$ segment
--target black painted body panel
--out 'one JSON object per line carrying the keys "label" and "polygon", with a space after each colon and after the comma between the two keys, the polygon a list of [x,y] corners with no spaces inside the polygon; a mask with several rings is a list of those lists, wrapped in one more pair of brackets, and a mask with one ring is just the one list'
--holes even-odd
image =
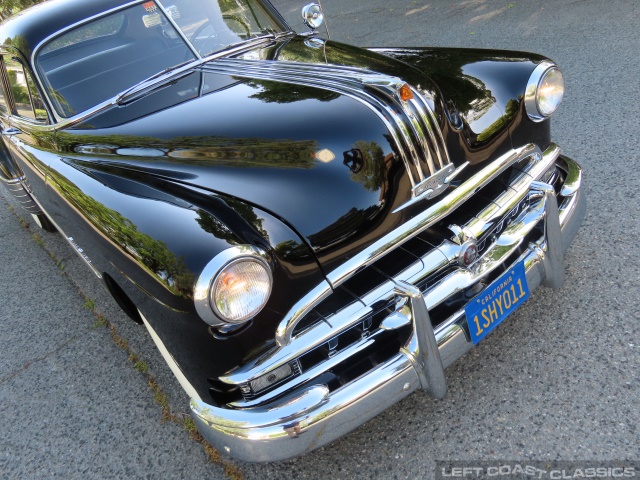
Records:
{"label": "black painted body panel", "polygon": [[[273,344],[275,327],[293,304],[322,280],[325,274],[428,206],[426,201],[392,214],[394,209],[411,198],[411,187],[402,161],[396,157],[384,123],[367,107],[350,97],[329,90],[213,73],[204,66],[129,104],[108,108],[64,129],[21,127],[24,133],[4,141],[50,216],[82,248],[97,270],[111,276],[127,293],[156,330],[190,382],[204,398],[208,391],[207,378],[217,377]],[[310,41],[310,37],[288,37],[252,53],[262,59],[354,66],[399,77],[429,94],[453,164],[471,163],[459,180],[472,176],[485,163],[515,146],[534,141],[543,147],[549,142],[549,121],[533,125],[524,112],[522,98],[528,77],[543,57],[514,52],[443,49],[361,49],[333,42]],[[193,309],[193,285],[205,265],[218,253],[239,243],[259,246],[269,253],[274,271],[274,291],[266,307],[242,333],[224,340],[216,339]],[[120,0],[93,2],[65,0],[55,16],[49,7],[0,29],[9,44],[29,59],[35,44],[67,22],[64,15],[86,16],[91,9],[120,5]],[[355,172],[347,157],[354,148],[362,152],[365,167]]]}

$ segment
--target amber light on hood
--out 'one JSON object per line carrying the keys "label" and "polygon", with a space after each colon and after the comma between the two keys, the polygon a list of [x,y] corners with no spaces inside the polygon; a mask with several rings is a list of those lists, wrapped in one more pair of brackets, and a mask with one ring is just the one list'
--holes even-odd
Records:
{"label": "amber light on hood", "polygon": [[400,87],[399,91],[399,95],[402,101],[408,101],[414,98],[414,96],[410,86],[406,83]]}

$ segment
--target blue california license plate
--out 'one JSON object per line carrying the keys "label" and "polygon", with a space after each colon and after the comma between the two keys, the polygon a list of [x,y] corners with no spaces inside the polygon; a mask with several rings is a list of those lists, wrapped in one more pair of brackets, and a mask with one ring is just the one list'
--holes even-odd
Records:
{"label": "blue california license plate", "polygon": [[515,310],[529,297],[529,290],[527,285],[524,264],[520,262],[501,275],[465,306],[465,312],[471,338],[474,346]]}

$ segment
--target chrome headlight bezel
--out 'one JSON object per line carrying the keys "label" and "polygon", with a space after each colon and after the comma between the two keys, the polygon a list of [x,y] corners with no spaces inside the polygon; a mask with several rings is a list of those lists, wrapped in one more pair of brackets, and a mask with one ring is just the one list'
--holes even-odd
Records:
{"label": "chrome headlight bezel", "polygon": [[[527,114],[532,121],[537,122],[541,122],[547,119],[555,112],[562,101],[564,93],[564,80],[562,72],[558,66],[552,62],[548,61],[543,61],[535,68],[530,77],[526,88],[524,101]],[[554,103],[553,107],[548,109],[541,107],[540,97],[541,91],[541,86],[549,76],[558,74],[556,87],[559,91],[559,97]]]}
{"label": "chrome headlight bezel", "polygon": [[[273,273],[265,252],[255,246],[243,245],[229,248],[219,253],[206,265],[198,279],[194,288],[194,302],[197,313],[206,323],[212,326],[239,326],[245,324],[257,315],[264,307],[268,301],[273,287]],[[216,303],[212,296],[216,284],[222,273],[242,262],[253,262],[263,267],[268,276],[269,286],[265,299],[260,308],[251,315],[239,320],[229,319],[217,308]]]}

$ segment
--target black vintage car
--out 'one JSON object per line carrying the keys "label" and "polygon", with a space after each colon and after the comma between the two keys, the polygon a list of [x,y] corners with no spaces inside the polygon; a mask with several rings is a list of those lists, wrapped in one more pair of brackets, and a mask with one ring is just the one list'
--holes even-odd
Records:
{"label": "black vintage car", "polygon": [[312,3],[302,13],[312,32],[296,35],[267,0],[51,0],[23,12],[0,25],[0,79],[0,178],[44,229],[61,232],[132,320],[145,325],[191,400],[191,412],[201,433],[217,448],[245,461],[272,461],[302,454],[341,436],[419,388],[438,398],[446,394],[445,368],[482,339],[523,302],[540,283],[555,288],[564,282],[564,254],[585,216],[580,167],[550,141],[550,117],[563,97],[563,76],[555,64],[542,56],[518,52],[432,48],[357,48],[318,37],[323,11]]}

